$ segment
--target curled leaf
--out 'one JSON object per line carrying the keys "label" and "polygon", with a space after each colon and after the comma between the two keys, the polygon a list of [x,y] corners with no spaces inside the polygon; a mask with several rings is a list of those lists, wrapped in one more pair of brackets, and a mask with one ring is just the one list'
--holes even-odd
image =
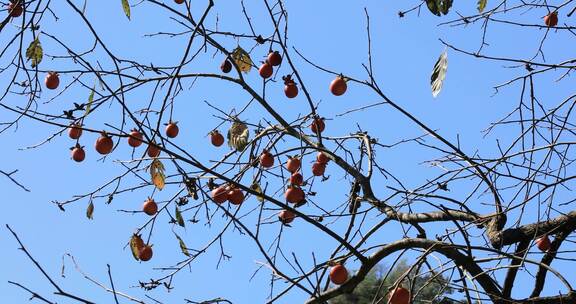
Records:
{"label": "curled leaf", "polygon": [[440,11],[443,13],[441,14],[447,15],[452,5],[453,1],[454,0],[438,0],[439,5],[440,7]]}
{"label": "curled leaf", "polygon": [[196,185],[196,181],[194,178],[190,178],[188,179],[184,179],[184,182],[188,192],[188,195],[196,200],[198,199],[198,190]]}
{"label": "curled leaf", "polygon": [[[263,194],[263,192],[260,186],[257,182],[254,182],[251,186],[250,188],[256,192],[260,194]],[[257,195],[257,200],[260,202],[264,202],[264,197],[261,195]]]}
{"label": "curled leaf", "polygon": [[231,53],[231,56],[234,61],[241,71],[247,73],[251,70],[253,63],[248,53],[243,49],[239,46]]}
{"label": "curled leaf", "polygon": [[125,14],[130,21],[131,14],[130,10],[130,6],[128,0],[121,0],[122,2],[122,6]]}
{"label": "curled leaf", "polygon": [[177,223],[182,227],[185,227],[185,223],[183,218],[181,214],[181,212],[178,207],[179,206],[176,206],[175,211],[175,215]]}
{"label": "curled leaf", "polygon": [[452,6],[453,0],[426,0],[426,3],[428,8],[434,15],[439,16],[448,14],[449,10]]}
{"label": "curled leaf", "polygon": [[437,1],[435,0],[426,0],[426,3],[429,10],[431,12],[435,15],[439,16],[441,15],[439,9],[437,5]]}
{"label": "curled leaf", "polygon": [[187,256],[188,256],[189,258],[190,254],[186,245],[182,239],[175,233],[175,235],[179,243],[179,247],[180,247],[182,253]]}
{"label": "curled leaf", "polygon": [[90,112],[94,97],[94,91],[95,87],[94,87],[91,92],[88,98],[88,101],[86,106],[86,110],[84,116],[87,116]]}
{"label": "curled leaf", "polygon": [[228,145],[237,151],[243,151],[246,147],[248,143],[249,131],[247,126],[236,118],[232,125],[228,131]]}
{"label": "curled leaf", "polygon": [[155,158],[150,166],[150,170],[152,182],[156,187],[158,190],[162,190],[164,188],[165,184],[165,174],[164,172],[165,170],[164,166],[161,161]]}
{"label": "curled leaf", "polygon": [[40,42],[37,36],[34,41],[31,42],[26,51],[26,59],[31,60],[31,64],[32,68],[35,68],[42,61],[43,55],[43,50]]}
{"label": "curled leaf", "polygon": [[92,220],[93,218],[94,206],[93,202],[90,202],[90,203],[87,208],[86,212],[86,216],[87,218]]}
{"label": "curled leaf", "polygon": [[139,259],[139,257],[138,257],[140,249],[144,246],[144,243],[140,236],[141,235],[133,234],[130,240],[130,246],[133,257],[138,261]]}
{"label": "curled leaf", "polygon": [[478,4],[477,8],[479,13],[482,13],[484,10],[487,4],[487,0],[478,0],[478,1],[477,5]]}
{"label": "curled leaf", "polygon": [[445,50],[440,56],[434,66],[431,77],[431,84],[432,94],[435,98],[441,91],[446,74],[448,62],[447,57],[447,51]]}

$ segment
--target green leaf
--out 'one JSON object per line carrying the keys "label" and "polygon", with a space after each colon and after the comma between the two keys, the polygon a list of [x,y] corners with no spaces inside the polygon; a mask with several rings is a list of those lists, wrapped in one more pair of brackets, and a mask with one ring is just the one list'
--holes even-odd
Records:
{"label": "green leaf", "polygon": [[448,62],[447,57],[447,51],[445,50],[440,56],[434,66],[431,77],[431,84],[432,94],[435,98],[441,91],[446,74]]}
{"label": "green leaf", "polygon": [[428,8],[434,15],[439,16],[448,14],[449,10],[452,6],[453,0],[426,0],[426,3]]}
{"label": "green leaf", "polygon": [[438,1],[442,14],[447,15],[452,5],[453,1],[454,0],[440,0]]}
{"label": "green leaf", "polygon": [[94,91],[95,87],[94,86],[89,96],[88,101],[86,107],[86,111],[84,115],[85,116],[87,116],[89,113],[91,109],[91,106],[93,102],[94,96]]}
{"label": "green leaf", "polygon": [[[263,194],[263,192],[260,186],[257,182],[255,182],[251,185],[251,189],[260,194]],[[257,197],[258,202],[264,202],[264,197],[260,195],[255,196]]]}
{"label": "green leaf", "polygon": [[190,254],[186,245],[182,239],[175,233],[174,233],[176,237],[178,240],[181,251],[183,254],[189,257],[190,255]]}
{"label": "green leaf", "polygon": [[130,10],[130,6],[128,0],[121,0],[122,2],[122,6],[126,16],[130,20],[131,13]]}
{"label": "green leaf", "polygon": [[428,8],[434,15],[441,16],[438,5],[437,4],[437,0],[426,0],[426,3]]}
{"label": "green leaf", "polygon": [[26,51],[26,59],[31,60],[31,64],[32,68],[35,68],[42,61],[43,55],[43,50],[40,42],[37,36],[34,41],[31,42]]}
{"label": "green leaf", "polygon": [[90,203],[87,208],[86,213],[87,218],[89,219],[93,219],[94,206],[92,201],[91,203],[90,201]]}
{"label": "green leaf", "polygon": [[481,13],[483,12],[487,4],[487,0],[478,0],[478,5],[477,9],[478,7],[478,12]]}
{"label": "green leaf", "polygon": [[185,223],[180,211],[178,207],[179,206],[176,206],[175,213],[176,220],[179,226],[180,225],[181,227],[185,227]]}

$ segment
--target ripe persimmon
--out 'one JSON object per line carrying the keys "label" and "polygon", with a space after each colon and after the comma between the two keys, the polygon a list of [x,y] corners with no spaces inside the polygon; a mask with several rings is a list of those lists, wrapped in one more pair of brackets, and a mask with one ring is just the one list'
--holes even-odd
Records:
{"label": "ripe persimmon", "polygon": [[58,88],[60,82],[58,73],[52,71],[47,74],[45,80],[45,86],[49,89],[53,90],[57,88]]}
{"label": "ripe persimmon", "polygon": [[17,3],[11,1],[8,5],[8,10],[10,18],[11,17],[18,17],[22,15],[23,11],[22,1],[21,0],[19,4],[15,4]]}
{"label": "ripe persimmon", "polygon": [[296,216],[294,213],[289,210],[282,210],[278,215],[278,219],[284,224],[288,224],[292,222]]}
{"label": "ripe persimmon", "polygon": [[297,204],[303,201],[305,196],[304,192],[301,188],[292,186],[288,188],[285,193],[285,197],[286,201],[290,203]]}
{"label": "ripe persimmon", "polygon": [[128,143],[131,147],[135,148],[140,146],[142,143],[143,136],[137,129],[133,129],[130,133],[128,139]]}
{"label": "ripe persimmon", "polygon": [[399,285],[396,289],[389,294],[389,303],[392,304],[410,304],[410,292],[405,288]]}
{"label": "ripe persimmon", "polygon": [[317,132],[321,133],[324,131],[325,127],[325,125],[324,118],[319,117],[315,117],[311,125],[310,124],[311,130],[315,135]]}
{"label": "ripe persimmon", "polygon": [[160,148],[154,143],[150,143],[148,146],[147,151],[147,155],[152,158],[155,158],[159,156],[161,152]]}
{"label": "ripe persimmon", "polygon": [[550,13],[544,17],[544,22],[547,27],[555,27],[558,23],[558,15],[557,11],[553,11],[555,12]]}
{"label": "ripe persimmon", "polygon": [[171,138],[175,138],[179,133],[179,128],[176,122],[174,122],[170,121],[170,122],[166,124],[165,132],[167,137]]}
{"label": "ripe persimmon", "polygon": [[286,164],[286,168],[289,172],[294,173],[298,171],[300,169],[301,163],[300,159],[296,157],[290,157]]}
{"label": "ripe persimmon", "polygon": [[158,210],[158,206],[152,198],[148,198],[144,203],[142,207],[142,211],[148,215],[152,216],[156,214]]}
{"label": "ripe persimmon", "polygon": [[228,193],[228,201],[233,204],[235,205],[239,205],[243,203],[245,197],[244,194],[241,189],[236,188],[232,188]]}
{"label": "ripe persimmon", "polygon": [[326,167],[326,163],[322,163],[316,162],[312,165],[312,172],[314,176],[323,176],[325,172]]}
{"label": "ripe persimmon", "polygon": [[265,150],[261,155],[259,161],[261,166],[265,168],[269,168],[273,166],[274,162],[274,158],[272,154],[269,152]]}
{"label": "ripe persimmon", "polygon": [[321,152],[318,152],[317,155],[316,159],[317,163],[326,164],[328,163],[330,159],[328,157],[325,153]]}
{"label": "ripe persimmon", "polygon": [[338,285],[344,284],[348,279],[348,272],[346,268],[342,265],[341,264],[337,264],[331,268],[329,276],[331,281],[335,284]]}
{"label": "ripe persimmon", "polygon": [[345,93],[347,89],[347,85],[346,81],[343,76],[339,76],[336,78],[331,82],[329,87],[332,94],[336,96],[340,96],[344,94]]}
{"label": "ripe persimmon", "polygon": [[213,145],[217,147],[221,146],[224,142],[224,138],[222,134],[217,130],[213,130],[210,134],[212,146]]}
{"label": "ripe persimmon", "polygon": [[263,78],[265,79],[271,77],[273,74],[273,68],[271,64],[270,65],[267,61],[263,63],[259,69],[259,75]]}
{"label": "ripe persimmon", "polygon": [[292,174],[290,178],[290,184],[299,186],[303,184],[303,177],[301,173],[297,172],[296,172]]}
{"label": "ripe persimmon", "polygon": [[223,61],[220,67],[221,71],[224,73],[229,73],[231,71],[232,67],[232,66],[231,62],[227,59]]}
{"label": "ripe persimmon", "polygon": [[152,257],[153,255],[152,246],[148,245],[144,245],[139,251],[138,254],[138,258],[142,261],[149,261]]}
{"label": "ripe persimmon", "polygon": [[228,200],[228,196],[229,190],[226,186],[222,185],[221,186],[214,188],[211,192],[212,199],[218,204],[221,204]]}
{"label": "ripe persimmon", "polygon": [[551,242],[547,235],[545,235],[535,240],[535,242],[537,246],[537,248],[543,252],[545,252],[549,250],[551,246]]}
{"label": "ripe persimmon", "polygon": [[76,144],[76,146],[72,148],[71,153],[72,159],[77,162],[82,162],[85,158],[85,152],[83,148],[83,147],[78,144]]}
{"label": "ripe persimmon", "polygon": [[273,66],[278,66],[281,64],[282,60],[282,58],[279,52],[277,51],[273,51],[268,54],[267,61]]}
{"label": "ripe persimmon", "polygon": [[100,137],[96,140],[95,144],[95,148],[97,152],[103,155],[109,154],[112,151],[113,147],[113,142],[111,138],[106,132],[102,132]]}
{"label": "ripe persimmon", "polygon": [[80,125],[75,123],[74,123],[70,125],[68,129],[68,134],[71,139],[78,139],[80,138],[82,134],[82,130]]}
{"label": "ripe persimmon", "polygon": [[286,97],[289,98],[295,98],[298,94],[298,88],[293,80],[289,82],[285,83],[284,92]]}

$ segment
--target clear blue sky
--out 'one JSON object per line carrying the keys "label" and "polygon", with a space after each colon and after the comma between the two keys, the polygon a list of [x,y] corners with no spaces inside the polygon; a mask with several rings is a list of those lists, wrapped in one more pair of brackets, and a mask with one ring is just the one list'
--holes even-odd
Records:
{"label": "clear blue sky", "polygon": [[[111,265],[117,289],[145,300],[137,284],[162,273],[152,268],[171,265],[183,259],[172,231],[181,236],[189,247],[198,248],[213,237],[226,222],[219,211],[208,228],[204,217],[198,224],[188,223],[186,229],[170,225],[166,214],[161,215],[153,236],[154,258],[148,264],[134,261],[128,248],[123,248],[134,229],[149,220],[145,215],[122,213],[119,209],[137,210],[151,193],[151,188],[118,195],[109,206],[103,198],[95,200],[94,221],[85,217],[87,199],[69,205],[64,213],[50,202],[89,192],[123,171],[117,160],[131,160],[131,152],[123,142],[104,162],[99,161],[92,146],[97,135],[85,134],[81,140],[87,151],[87,159],[79,165],[70,159],[69,149],[74,143],[64,134],[35,149],[18,150],[42,141],[59,129],[27,120],[1,136],[3,153],[0,170],[21,170],[15,177],[33,191],[27,194],[0,175],[0,187],[3,191],[3,209],[0,213],[0,249],[0,300],[4,303],[25,303],[30,294],[6,283],[9,279],[18,282],[61,303],[69,303],[50,294],[54,290],[19,250],[3,224],[8,224],[15,229],[34,256],[65,290],[101,303],[112,303],[112,297],[80,276],[69,259],[65,259],[65,278],[61,277],[63,254],[69,253],[75,256],[83,271],[107,285],[106,263]],[[518,102],[519,86],[512,86],[495,95],[492,87],[522,73],[522,69],[509,69],[497,62],[486,62],[449,51],[449,68],[444,88],[436,100],[431,97],[429,82],[431,69],[444,48],[438,37],[470,50],[478,49],[482,33],[477,25],[462,27],[436,26],[439,22],[457,17],[456,10],[463,14],[474,14],[475,3],[456,2],[452,13],[441,19],[432,15],[424,8],[419,16],[411,14],[401,20],[396,13],[416,3],[363,1],[288,1],[289,22],[288,43],[317,64],[359,79],[367,78],[361,65],[367,61],[365,6],[370,13],[374,64],[377,80],[387,95],[454,143],[459,134],[461,148],[472,155],[478,149],[483,156],[496,156],[495,135],[483,139],[481,131],[513,109]],[[259,263],[264,260],[248,237],[230,230],[224,238],[225,252],[233,257],[216,268],[220,249],[214,247],[174,279],[175,289],[168,293],[161,287],[148,294],[166,303],[181,303],[182,298],[198,301],[222,297],[237,303],[263,303],[268,296],[270,271],[262,269],[250,280]],[[127,20],[118,1],[87,1],[86,16],[116,56],[161,66],[178,64],[185,48],[186,38],[143,37],[147,34],[170,31],[179,32],[184,28],[155,6],[144,3],[132,8],[132,21]],[[386,145],[424,132],[385,106],[341,117],[336,115],[353,108],[379,101],[377,96],[353,84],[343,98],[330,95],[327,88],[333,77],[306,64],[292,51],[292,55],[315,101],[320,103],[319,112],[328,119],[326,135],[341,136],[356,130],[356,123]],[[217,112],[207,106],[205,100],[226,110],[242,108],[250,99],[242,90],[213,80],[188,81],[175,100],[174,120],[179,121],[181,132],[175,142],[202,161],[216,160],[229,150],[225,147],[216,149],[208,145],[206,134],[218,124]],[[408,188],[420,185],[439,172],[421,162],[439,156],[412,145],[379,152],[381,163],[403,181]],[[313,264],[311,251],[322,261],[331,253],[335,243],[306,223],[296,220],[292,227],[283,231],[281,242],[286,257],[294,252],[307,270]],[[520,29],[500,24],[489,27],[487,54],[531,58],[545,32],[534,28]],[[50,3],[59,18],[58,23],[48,14],[40,21],[41,29],[82,50],[90,49],[93,41],[76,14],[61,0]],[[207,23],[213,28],[217,17],[219,30],[249,33],[239,1],[217,1]],[[330,180],[323,183],[316,182],[316,203],[331,210],[344,202],[347,183],[343,184],[343,172],[329,165]],[[39,105],[42,110],[57,114],[71,107],[72,102],[86,102],[89,89],[75,86],[58,97],[58,91],[43,91]],[[281,82],[268,84],[267,95],[272,106],[291,120],[308,107],[302,94],[292,101],[284,97]],[[88,118],[86,124],[95,129],[104,129],[104,123],[118,124],[121,118],[118,106],[107,104]],[[257,32],[266,37],[273,28],[259,1],[245,1]],[[210,49],[184,72],[217,72],[223,56]],[[555,84],[545,77],[538,93],[555,104],[570,90],[565,82]],[[551,32],[544,49],[548,60],[565,60],[563,34]],[[150,100],[151,85],[127,96],[131,109],[141,108]],[[384,244],[402,237],[399,224],[391,224],[376,241]],[[70,62],[45,58],[39,68],[48,70],[75,69]],[[46,55],[65,55],[64,51],[44,36],[40,36]],[[254,105],[242,118],[252,123],[262,122],[262,109]],[[270,244],[281,227],[276,223],[264,226],[264,239]],[[306,299],[305,293],[294,291],[277,303],[300,303]],[[390,194],[386,187],[395,183],[380,178],[375,190],[381,197]],[[519,130],[510,127],[497,133],[501,140],[510,141]],[[539,23],[544,12],[539,11],[520,16],[526,22]],[[177,189],[169,187],[153,197],[158,201],[167,201]],[[252,59],[259,62],[267,53],[268,47],[261,46],[252,52]],[[246,76],[251,84],[261,88],[261,80],[255,70]],[[1,33],[0,45],[15,31],[12,23]],[[193,1],[194,13],[197,19],[205,6],[204,1]],[[89,58],[93,63],[98,59],[108,69],[112,64],[99,53]],[[473,199],[477,212],[492,212],[489,208],[479,206],[486,198]],[[258,204],[252,197],[242,207],[246,213]],[[251,212],[244,222],[254,229],[256,215]],[[62,74],[61,88],[71,83],[72,75]],[[8,97],[8,104],[15,105],[25,102],[21,97]],[[86,86],[93,86],[94,76],[81,77]],[[4,89],[8,80],[7,74],[0,74],[0,83]],[[545,292],[555,294],[559,291],[552,282]],[[231,51],[237,42],[227,39],[224,45]],[[308,171],[312,160],[304,158],[304,168]],[[514,293],[519,297],[527,296],[520,287]],[[245,49],[254,45],[250,41],[240,43]],[[532,286],[527,276],[518,282]],[[283,66],[276,80],[289,71]],[[341,234],[343,224],[333,224]],[[9,114],[0,111],[3,122]],[[378,220],[373,213],[369,219],[373,223]],[[182,11],[173,1],[165,1]],[[134,177],[126,183],[139,183]],[[460,192],[455,188],[451,194],[457,196]],[[530,214],[524,221],[535,220]],[[319,210],[305,207],[311,213]],[[392,256],[383,263],[392,263]],[[168,166],[169,174],[176,171]]]}

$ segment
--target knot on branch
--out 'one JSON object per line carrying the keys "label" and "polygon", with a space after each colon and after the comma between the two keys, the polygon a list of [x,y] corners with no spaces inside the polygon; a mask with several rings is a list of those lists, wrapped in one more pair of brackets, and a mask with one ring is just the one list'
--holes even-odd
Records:
{"label": "knot on branch", "polygon": [[493,248],[498,249],[502,248],[504,244],[504,239],[502,231],[506,223],[507,219],[506,215],[503,213],[494,216],[486,225],[486,230],[488,238],[490,241]]}
{"label": "knot on branch", "polygon": [[500,227],[501,221],[499,224],[497,217],[494,218],[488,222],[486,232],[491,244],[493,248],[498,249],[502,248],[504,246],[514,244],[522,241],[534,239],[546,234],[570,233],[576,230],[576,210],[563,215],[561,215],[556,218],[545,221],[538,222],[504,230]]}

